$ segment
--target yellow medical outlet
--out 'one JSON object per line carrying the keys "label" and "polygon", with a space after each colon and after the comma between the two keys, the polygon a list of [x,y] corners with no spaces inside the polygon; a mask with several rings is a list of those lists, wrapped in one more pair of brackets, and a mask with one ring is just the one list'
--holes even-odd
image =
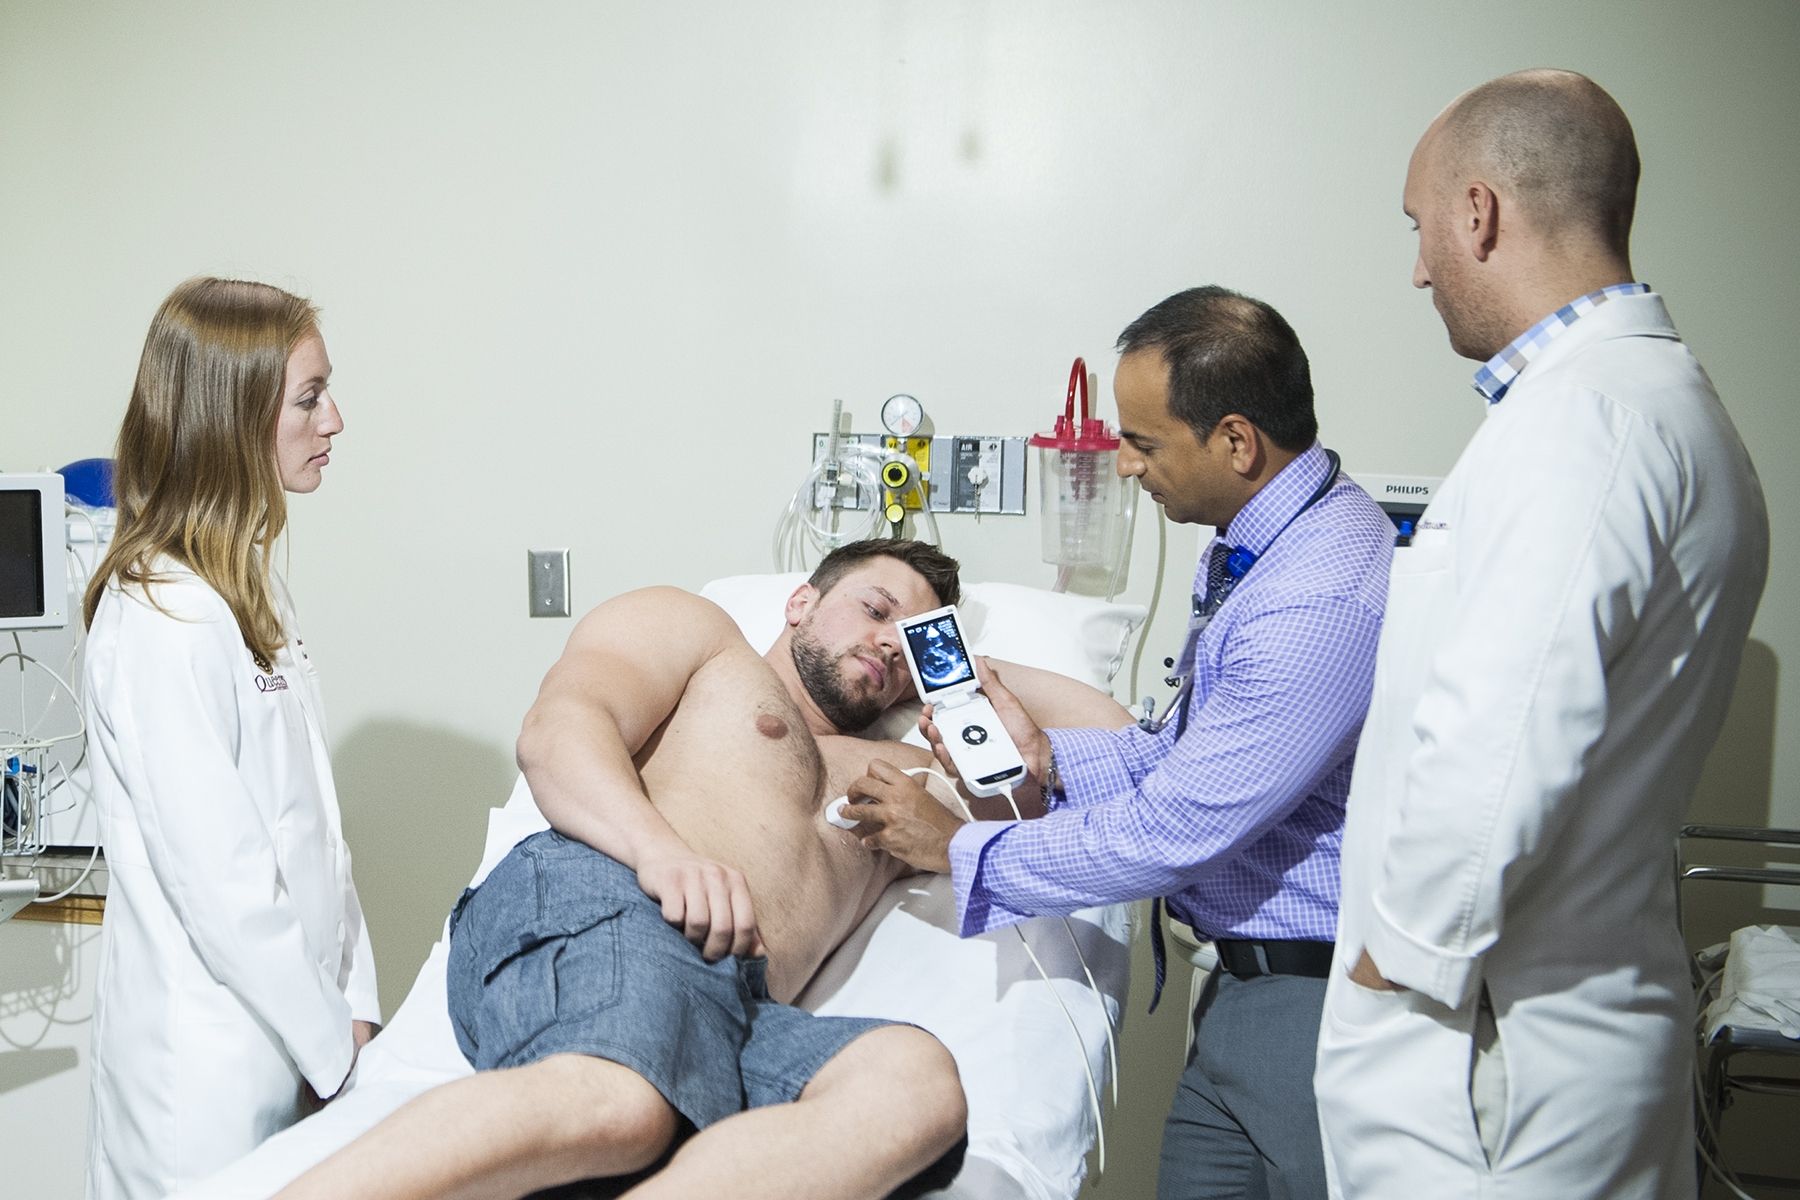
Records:
{"label": "yellow medical outlet", "polygon": [[[926,477],[930,470],[932,439],[927,437],[910,437],[903,439],[893,436],[884,436],[882,443],[885,449],[903,454],[912,460],[920,477]],[[890,503],[899,498],[891,494],[893,489],[907,488],[902,501],[906,510],[917,510],[922,507],[920,489],[913,489],[909,478],[893,479],[889,471],[897,473],[905,468],[897,464],[889,464],[883,468],[882,480],[891,492],[886,498]]]}

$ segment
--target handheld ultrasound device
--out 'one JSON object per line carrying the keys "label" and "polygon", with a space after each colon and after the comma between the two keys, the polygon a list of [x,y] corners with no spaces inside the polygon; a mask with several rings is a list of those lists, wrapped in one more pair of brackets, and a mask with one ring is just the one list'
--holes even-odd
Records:
{"label": "handheld ultrasound device", "polygon": [[980,692],[974,664],[954,606],[946,606],[898,622],[904,652],[921,700],[933,706],[933,719],[968,792],[983,797],[998,795],[1020,782],[1027,773],[1021,756],[987,698]]}

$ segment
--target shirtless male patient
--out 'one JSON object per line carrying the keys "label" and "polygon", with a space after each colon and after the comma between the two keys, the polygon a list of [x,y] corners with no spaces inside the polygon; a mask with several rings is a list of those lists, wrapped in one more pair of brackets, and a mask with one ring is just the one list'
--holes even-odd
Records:
{"label": "shirtless male patient", "polygon": [[[626,1195],[639,1197],[881,1198],[934,1164],[962,1139],[967,1109],[952,1056],[930,1034],[906,1024],[806,1014],[790,1002],[906,866],[824,820],[824,806],[879,759],[905,769],[932,763],[924,748],[850,737],[912,691],[895,621],[958,600],[957,563],[924,543],[880,539],[837,549],[786,602],[784,631],[766,654],[758,656],[721,608],[672,587],[631,592],[600,605],[579,623],[523,724],[517,755],[534,799],[553,829],[523,840],[453,912],[448,981],[452,1027],[477,1074],[427,1091],[280,1192],[280,1200],[517,1197],[567,1182],[644,1173]],[[1110,697],[1059,676],[1003,665],[1008,683],[1041,724],[1123,724],[1130,718]]]}

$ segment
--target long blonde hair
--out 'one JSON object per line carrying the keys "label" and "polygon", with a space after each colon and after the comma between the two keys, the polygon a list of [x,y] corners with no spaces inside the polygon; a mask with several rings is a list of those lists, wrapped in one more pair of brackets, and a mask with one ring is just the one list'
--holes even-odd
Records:
{"label": "long blonde hair", "polygon": [[164,554],[191,569],[225,600],[237,621],[245,646],[261,661],[270,662],[285,640],[270,577],[269,551],[285,527],[286,503],[273,448],[287,361],[295,346],[317,328],[318,311],[309,301],[264,283],[196,277],[178,286],[161,305],[150,326],[116,452],[117,527],[112,545],[86,588],[83,619],[89,625],[109,583],[147,588],[158,579],[151,565]]}

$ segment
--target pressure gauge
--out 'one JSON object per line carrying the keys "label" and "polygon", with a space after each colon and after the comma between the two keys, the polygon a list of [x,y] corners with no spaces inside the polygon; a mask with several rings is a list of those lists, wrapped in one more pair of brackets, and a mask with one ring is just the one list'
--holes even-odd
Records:
{"label": "pressure gauge", "polygon": [[914,397],[908,394],[895,394],[885,401],[881,410],[882,425],[894,436],[903,438],[912,436],[923,425],[924,415],[921,403]]}

